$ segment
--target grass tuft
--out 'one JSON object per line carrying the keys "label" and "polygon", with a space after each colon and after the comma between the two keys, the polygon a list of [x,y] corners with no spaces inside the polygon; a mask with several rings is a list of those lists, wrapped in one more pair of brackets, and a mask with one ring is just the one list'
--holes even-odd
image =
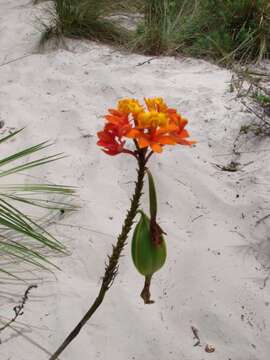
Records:
{"label": "grass tuft", "polygon": [[[50,25],[46,26],[42,38],[42,43],[54,36],[62,37],[84,38],[122,45],[134,51],[150,55],[173,55],[179,53],[186,55],[212,59],[225,64],[231,64],[235,62],[247,63],[253,61],[260,61],[265,58],[269,58],[270,52],[270,0],[138,0],[134,1],[128,0],[54,0],[53,4],[52,21]],[[133,14],[137,13],[143,14],[143,20],[137,27],[137,32],[130,31],[119,25],[117,17],[121,12]]]}
{"label": "grass tuft", "polygon": [[259,61],[270,56],[270,0],[153,0],[145,1],[144,12],[144,23],[138,27],[136,49],[151,55],[183,53],[187,55],[214,59],[226,63],[235,61],[240,62]]}
{"label": "grass tuft", "polygon": [[226,63],[237,61],[243,63],[254,61],[259,61],[270,56],[270,5],[269,0],[199,0],[192,16],[183,18],[178,35],[178,41],[181,45],[180,50],[191,55],[206,57],[214,59]]}
{"label": "grass tuft", "polygon": [[[180,19],[187,10],[188,0],[178,0],[174,1],[170,0],[150,0],[145,2],[144,7],[144,21],[138,26],[136,36],[135,34],[134,49],[140,52],[150,55],[156,55],[174,53],[178,46],[176,42],[177,37],[176,35],[180,28],[179,27]],[[189,2],[189,8],[192,8],[192,4]]]}
{"label": "grass tuft", "polygon": [[108,43],[121,44],[128,40],[129,32],[115,22],[109,19],[110,17],[119,4],[117,1],[107,0],[54,0],[52,15],[52,20],[50,25],[46,25],[41,40],[41,44],[53,37],[58,37],[85,38],[91,40],[96,40]]}

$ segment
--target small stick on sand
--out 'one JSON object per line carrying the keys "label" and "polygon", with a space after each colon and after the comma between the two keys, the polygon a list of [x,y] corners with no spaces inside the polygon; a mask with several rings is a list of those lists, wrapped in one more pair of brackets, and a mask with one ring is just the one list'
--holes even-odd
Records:
{"label": "small stick on sand", "polygon": [[12,319],[5,324],[5,325],[0,328],[0,332],[4,330],[8,327],[14,322],[15,322],[18,317],[24,314],[24,307],[28,299],[28,296],[30,292],[33,288],[37,288],[37,285],[29,285],[24,294],[20,303],[13,308],[13,309],[15,313]]}
{"label": "small stick on sand", "polygon": [[199,335],[199,330],[193,326],[191,326],[191,329],[194,336],[194,339],[197,340],[195,344],[193,345],[194,347],[199,346],[201,346],[201,341]]}

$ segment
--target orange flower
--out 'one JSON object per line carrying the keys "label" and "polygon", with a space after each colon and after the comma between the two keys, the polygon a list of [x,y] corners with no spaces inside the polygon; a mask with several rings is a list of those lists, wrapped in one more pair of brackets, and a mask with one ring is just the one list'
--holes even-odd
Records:
{"label": "orange flower", "polygon": [[103,147],[103,151],[109,155],[116,155],[122,152],[124,148],[125,142],[119,135],[118,127],[113,124],[109,123],[107,125],[106,123],[104,130],[97,133],[99,139],[97,143],[99,146]]}
{"label": "orange flower", "polygon": [[131,129],[132,128],[128,118],[128,114],[122,113],[120,111],[112,109],[109,109],[109,113],[111,114],[105,116],[105,118],[108,122],[109,123],[115,125],[115,127],[117,130],[117,135],[121,137],[126,135]]}
{"label": "orange flower", "polygon": [[144,109],[142,105],[135,99],[132,99],[127,98],[120,100],[118,103],[118,111],[119,111],[128,115],[131,113],[135,120],[136,119],[139,113],[144,112]]}
{"label": "orange flower", "polygon": [[105,126],[103,131],[97,133],[99,139],[97,143],[98,145],[104,147],[103,151],[110,155],[116,155],[122,152],[127,152],[124,149],[125,142],[122,138],[131,130],[131,125],[128,119],[128,115],[112,109],[108,109],[110,114],[105,116],[105,117],[108,122]]}
{"label": "orange flower", "polygon": [[145,148],[149,146],[151,147],[152,151],[159,153],[160,153],[164,150],[161,148],[165,145],[174,145],[178,143],[172,138],[168,135],[162,133],[162,131],[156,130],[151,131],[148,133],[144,133],[144,132],[137,129],[132,129],[128,134],[127,136],[129,137],[137,140],[139,148]]}
{"label": "orange flower", "polygon": [[135,152],[125,149],[123,137],[130,138],[136,140],[139,148],[141,149],[150,147],[153,152],[162,153],[164,145],[191,145],[196,142],[188,140],[189,134],[185,128],[188,121],[184,118],[174,109],[169,108],[162,98],[155,97],[153,98],[145,98],[146,110],[136,99],[123,99],[119,101],[117,109],[110,109],[108,115],[104,117],[108,122],[105,126],[104,131],[98,133],[99,138],[98,145],[103,146],[108,154],[115,155],[121,152],[125,152],[135,155]]}
{"label": "orange flower", "polygon": [[138,122],[137,126],[127,133],[127,137],[136,139],[140,148],[145,148],[149,146],[151,147],[152,151],[161,153],[164,145],[174,145],[178,144],[185,145],[191,145],[196,142],[188,140],[189,134],[185,128],[188,122],[187,120],[179,115],[175,109],[169,109],[161,98],[154,98],[152,99],[145,99],[145,102],[149,111],[140,113],[137,118]]}

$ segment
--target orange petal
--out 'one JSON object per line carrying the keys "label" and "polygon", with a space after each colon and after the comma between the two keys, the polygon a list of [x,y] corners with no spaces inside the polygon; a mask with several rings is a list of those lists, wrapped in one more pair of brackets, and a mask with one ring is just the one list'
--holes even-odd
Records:
{"label": "orange petal", "polygon": [[168,124],[168,125],[164,127],[160,127],[156,132],[156,134],[160,135],[172,132],[177,132],[179,128],[178,127],[176,124]]}
{"label": "orange petal", "polygon": [[189,137],[189,134],[187,130],[184,129],[179,133],[176,135],[181,138],[185,138]]}
{"label": "orange petal", "polygon": [[160,135],[162,136],[157,136],[155,137],[155,141],[156,141],[161,144],[166,145],[175,145],[177,142],[172,137],[168,136],[164,136]]}
{"label": "orange petal", "polygon": [[105,118],[107,120],[111,123],[116,124],[118,124],[120,119],[120,118],[113,115],[106,115]]}
{"label": "orange petal", "polygon": [[150,143],[146,138],[142,137],[141,136],[138,140],[139,149],[140,148],[144,148],[149,146],[150,144]]}
{"label": "orange petal", "polygon": [[123,112],[122,114],[120,111],[113,109],[108,109],[108,110],[110,113],[111,114],[115,116],[119,116],[117,117],[123,116]]}
{"label": "orange petal", "polygon": [[132,129],[125,135],[129,138],[136,138],[141,136],[143,134],[137,129]]}
{"label": "orange petal", "polygon": [[162,146],[157,143],[151,143],[151,149],[155,152],[157,153],[161,153],[163,151]]}
{"label": "orange petal", "polygon": [[188,120],[184,118],[181,118],[180,122],[179,120],[179,131],[182,131],[184,129],[188,122]]}
{"label": "orange petal", "polygon": [[184,139],[180,139],[176,142],[181,145],[186,145],[190,146],[197,143],[197,142],[193,140],[191,141],[189,141]]}

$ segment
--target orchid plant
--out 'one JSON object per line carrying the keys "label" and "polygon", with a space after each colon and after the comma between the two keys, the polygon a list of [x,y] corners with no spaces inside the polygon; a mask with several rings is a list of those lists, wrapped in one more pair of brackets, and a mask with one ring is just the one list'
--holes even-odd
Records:
{"label": "orchid plant", "polygon": [[[153,177],[148,167],[149,160],[153,154],[162,152],[166,145],[192,145],[196,142],[189,139],[189,134],[186,128],[188,121],[178,113],[175,109],[169,108],[161,97],[144,98],[145,106],[133,99],[126,98],[119,101],[116,109],[109,109],[109,113],[105,117],[105,125],[102,131],[97,132],[98,140],[97,145],[101,147],[106,154],[113,156],[120,154],[125,154],[135,158],[138,166],[134,193],[131,199],[131,204],[116,243],[113,247],[112,253],[108,258],[101,286],[97,297],[85,315],[49,360],[56,360],[73,339],[77,336],[82,328],[100,306],[107,292],[112,285],[119,269],[119,259],[126,244],[128,236],[138,212],[141,216],[134,230],[132,241],[132,259],[137,270],[145,277],[145,281],[141,296],[145,304],[151,304],[150,285],[153,274],[163,266],[166,260],[166,246],[163,231],[157,222],[157,196]],[[140,201],[142,194],[145,174],[147,174],[149,187],[150,216],[146,215],[144,211],[140,209]]]}

